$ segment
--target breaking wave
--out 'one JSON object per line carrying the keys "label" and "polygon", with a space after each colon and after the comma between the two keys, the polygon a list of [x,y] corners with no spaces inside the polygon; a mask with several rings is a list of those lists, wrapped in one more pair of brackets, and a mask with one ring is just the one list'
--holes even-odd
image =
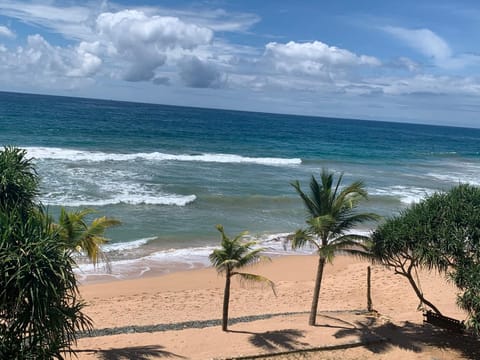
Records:
{"label": "breaking wave", "polygon": [[84,161],[89,162],[122,161],[142,160],[153,161],[172,161],[195,162],[232,163],[244,163],[275,166],[283,166],[300,165],[302,160],[298,158],[249,157],[232,154],[214,154],[210,153],[196,154],[171,154],[158,152],[142,153],[110,153],[69,149],[45,147],[26,147],[29,156],[39,160],[44,160],[48,159],[53,160]]}

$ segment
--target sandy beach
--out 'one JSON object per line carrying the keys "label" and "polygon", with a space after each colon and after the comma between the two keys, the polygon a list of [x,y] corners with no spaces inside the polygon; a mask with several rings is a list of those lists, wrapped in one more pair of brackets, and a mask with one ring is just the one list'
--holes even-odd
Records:
{"label": "sandy beach", "polygon": [[[417,310],[419,303],[405,279],[380,266],[372,266],[372,293],[373,307],[378,313],[366,314],[366,280],[367,262],[349,257],[339,256],[327,267],[321,291],[317,327],[307,326],[317,257],[313,256],[284,256],[256,266],[251,270],[269,277],[276,285],[276,296],[267,288],[244,286],[234,281],[230,309],[230,319],[248,320],[229,325],[230,332],[222,332],[218,324],[209,324],[206,320],[220,319],[224,281],[212,268],[178,272],[166,275],[80,286],[81,294],[89,305],[86,311],[94,320],[96,329],[117,328],[119,334],[82,338],[78,342],[78,359],[158,359],[166,357],[192,359],[217,359],[287,352],[296,350],[326,348],[326,350],[278,356],[283,359],[309,358],[314,359],[473,359],[479,356],[478,345],[470,339],[433,328],[422,324],[422,312]],[[448,316],[464,320],[465,316],[455,305],[455,289],[437,274],[421,272],[419,276],[424,294]],[[151,333],[153,325],[159,326]]]}

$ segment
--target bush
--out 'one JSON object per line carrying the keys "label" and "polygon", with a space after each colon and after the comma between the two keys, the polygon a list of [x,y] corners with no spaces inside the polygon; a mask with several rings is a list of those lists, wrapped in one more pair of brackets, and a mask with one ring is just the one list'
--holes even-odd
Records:
{"label": "bush", "polygon": [[0,358],[5,359],[63,359],[62,353],[72,352],[71,344],[75,342],[75,331],[80,330],[90,330],[91,320],[81,312],[85,305],[78,297],[78,289],[72,267],[74,262],[54,233],[50,222],[42,209],[30,213],[27,219],[18,211],[12,210],[7,213],[0,213],[0,261],[2,268],[0,275]]}

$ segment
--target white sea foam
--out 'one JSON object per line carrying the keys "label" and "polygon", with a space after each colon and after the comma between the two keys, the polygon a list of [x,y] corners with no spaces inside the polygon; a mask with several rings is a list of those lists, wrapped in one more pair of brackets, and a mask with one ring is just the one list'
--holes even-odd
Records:
{"label": "white sea foam", "polygon": [[232,154],[213,154],[209,153],[199,154],[170,154],[158,152],[144,153],[129,153],[131,154],[97,152],[59,148],[41,147],[25,147],[29,155],[36,159],[42,159],[95,162],[145,160],[152,161],[172,161],[195,162],[232,163],[245,163],[276,166],[281,166],[298,165],[302,163],[302,160],[298,158],[283,158],[261,157],[248,157]]}
{"label": "white sea foam", "polygon": [[57,184],[50,191],[43,194],[40,200],[47,205],[62,206],[67,204],[70,206],[103,206],[119,204],[138,205],[168,205],[185,206],[195,201],[196,195],[184,195],[165,193],[160,185],[145,184],[130,182],[134,175],[122,177],[118,172],[104,173],[100,175],[99,171],[95,170],[91,172],[85,172],[81,171],[81,176],[72,175],[64,176],[65,182]]}
{"label": "white sea foam", "polygon": [[[207,246],[180,248],[175,248],[159,250],[148,253],[139,251],[134,254],[135,258],[116,260],[111,261],[110,265],[111,273],[107,272],[105,264],[100,264],[96,267],[88,263],[79,264],[78,268],[75,271],[81,280],[86,281],[93,281],[98,277],[103,277],[105,276],[120,279],[139,277],[148,272],[153,271],[157,273],[168,273],[176,270],[197,268],[201,268],[211,266],[208,255],[219,246]],[[249,235],[245,236],[249,240],[254,240],[258,241],[258,246],[265,248],[265,254],[270,256],[289,255],[309,255],[314,253],[315,249],[307,246],[293,251],[286,239],[292,233],[279,233],[277,234],[268,234],[255,236]],[[111,253],[116,251],[135,250],[141,249],[145,245],[157,238],[147,238],[124,243],[111,244],[104,246],[104,250]],[[363,235],[369,235],[372,230],[358,229],[351,232],[352,233]]]}
{"label": "white sea foam", "polygon": [[119,194],[109,198],[101,199],[92,199],[81,197],[74,199],[67,196],[59,196],[53,197],[47,194],[40,199],[45,205],[62,206],[66,205],[75,207],[88,206],[104,206],[120,204],[137,205],[162,205],[185,206],[195,201],[197,196],[193,195],[186,195],[186,196],[170,194],[149,195],[135,194]]}
{"label": "white sea foam", "polygon": [[117,251],[123,251],[128,250],[137,249],[144,245],[148,244],[151,241],[156,239],[156,237],[150,237],[148,238],[140,239],[127,242],[106,244],[102,246],[102,249],[105,253]]}
{"label": "white sea foam", "polygon": [[429,173],[426,175],[435,179],[454,184],[464,183],[468,183],[476,186],[480,186],[479,175],[480,177],[480,172],[475,173],[460,172],[456,173],[442,173],[444,174],[436,173]]}
{"label": "white sea foam", "polygon": [[417,203],[426,197],[434,193],[434,190],[426,188],[412,187],[402,186],[399,185],[390,187],[386,188],[380,188],[369,191],[369,195],[390,196],[399,198],[401,202],[406,204]]}
{"label": "white sea foam", "polygon": [[105,276],[120,279],[135,277],[139,277],[150,271],[154,271],[157,273],[168,273],[176,269],[187,269],[205,267],[210,265],[208,255],[213,251],[214,247],[204,246],[206,247],[198,247],[175,249],[170,249],[157,251],[145,256],[129,259],[111,261],[109,268],[112,272],[108,272],[105,264],[101,263],[96,267],[88,263],[79,264],[75,271],[78,277],[83,281],[93,280],[97,277],[101,277]]}

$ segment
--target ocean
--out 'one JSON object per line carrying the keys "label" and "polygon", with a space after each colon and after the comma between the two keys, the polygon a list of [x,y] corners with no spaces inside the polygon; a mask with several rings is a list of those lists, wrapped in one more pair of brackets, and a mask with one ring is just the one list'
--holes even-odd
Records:
{"label": "ocean", "polygon": [[[215,224],[222,224],[230,236],[245,230],[273,255],[291,253],[284,245],[285,236],[304,225],[306,213],[300,199],[290,184],[297,179],[306,190],[311,176],[320,174],[322,167],[344,175],[344,185],[359,179],[364,181],[370,196],[361,209],[389,217],[432,193],[460,183],[480,184],[480,130],[461,128],[233,111],[0,92],[0,145],[14,145],[25,149],[34,160],[41,179],[41,201],[55,216],[62,205],[70,209],[95,208],[98,216],[106,215],[121,220],[122,225],[106,232],[111,241],[104,249],[110,260],[112,272],[107,275],[103,266],[96,269],[79,258],[78,275],[87,282],[106,276],[118,278],[135,277],[151,272],[164,272],[208,265],[208,255],[221,240]],[[375,224],[366,224],[357,231],[368,233]]]}

